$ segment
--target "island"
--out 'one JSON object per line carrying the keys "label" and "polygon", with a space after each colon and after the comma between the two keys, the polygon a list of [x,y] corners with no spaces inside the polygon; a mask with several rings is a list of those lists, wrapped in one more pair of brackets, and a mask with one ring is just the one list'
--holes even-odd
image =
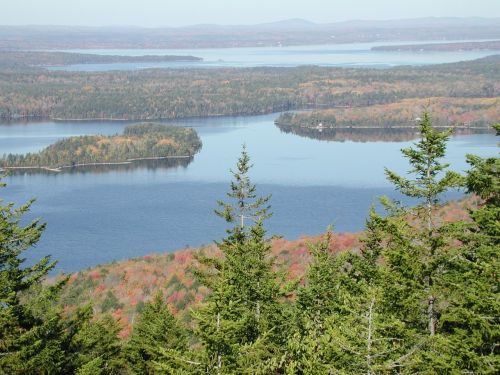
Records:
{"label": "island", "polygon": [[0,162],[0,168],[7,170],[35,169],[56,172],[60,172],[65,169],[94,165],[124,165],[143,160],[151,160],[191,158],[201,149],[202,144],[200,138],[193,129],[155,123],[141,123],[125,127],[123,134],[109,135],[86,135],[72,137],[60,140],[37,153],[30,153],[23,155],[4,155]]}
{"label": "island", "polygon": [[341,141],[349,140],[356,141],[407,141],[417,138],[420,118],[423,111],[428,111],[436,128],[442,129],[453,128],[456,133],[482,133],[491,131],[489,124],[494,123],[500,116],[500,98],[464,98],[434,97],[425,99],[407,99],[393,103],[368,106],[335,108],[303,112],[288,112],[281,114],[275,122],[276,126],[283,132],[320,140]]}

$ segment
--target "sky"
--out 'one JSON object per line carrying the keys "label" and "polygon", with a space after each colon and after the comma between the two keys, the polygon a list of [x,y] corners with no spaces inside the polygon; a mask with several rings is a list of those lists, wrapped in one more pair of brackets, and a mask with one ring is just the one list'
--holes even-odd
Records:
{"label": "sky", "polygon": [[179,26],[199,24],[251,24],[276,21],[293,18],[301,18],[320,23],[325,23],[350,20],[370,20],[427,17],[465,17],[469,16],[488,17],[500,17],[500,0],[0,0],[0,25],[73,25],[96,26],[142,26],[146,27]]}

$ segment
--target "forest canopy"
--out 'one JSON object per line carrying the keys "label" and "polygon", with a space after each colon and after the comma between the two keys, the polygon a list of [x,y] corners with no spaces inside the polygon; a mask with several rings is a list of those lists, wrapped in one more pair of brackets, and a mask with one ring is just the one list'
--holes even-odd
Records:
{"label": "forest canopy", "polygon": [[449,98],[494,98],[500,96],[500,55],[474,61],[421,67],[399,67],[387,69],[355,69],[307,66],[294,68],[270,68],[164,69],[133,71],[117,71],[92,73],[78,72],[12,72],[0,70],[0,118],[6,120],[21,118],[81,119],[85,120],[98,119],[148,120],[172,118],[230,115],[250,115],[304,109],[322,109],[340,107],[364,107],[379,104],[397,103],[405,99],[412,99],[436,97]]}

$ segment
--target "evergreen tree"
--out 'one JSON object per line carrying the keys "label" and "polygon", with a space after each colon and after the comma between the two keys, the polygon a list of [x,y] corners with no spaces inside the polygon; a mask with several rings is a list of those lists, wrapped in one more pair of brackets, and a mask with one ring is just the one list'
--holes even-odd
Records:
{"label": "evergreen tree", "polygon": [[[466,184],[468,192],[477,195],[481,200],[478,208],[470,211],[472,222],[457,223],[455,230],[461,245],[456,247],[450,256],[443,284],[448,289],[447,308],[440,317],[440,326],[447,338],[441,342],[441,351],[450,353],[448,360],[453,364],[454,368],[471,373],[492,374],[497,372],[500,365],[499,357],[500,327],[498,320],[500,315],[499,286],[498,280],[500,236],[500,157],[482,158],[468,154],[467,159],[472,168],[466,175]],[[500,125],[493,125],[499,132]]]}
{"label": "evergreen tree", "polygon": [[[58,293],[64,281],[48,288],[40,289],[40,284],[43,279],[56,264],[48,255],[31,266],[23,266],[25,260],[24,253],[38,242],[46,226],[36,220],[24,226],[20,223],[22,216],[28,212],[33,200],[17,208],[12,204],[1,205],[4,201],[0,200],[0,369],[6,373],[32,373],[37,371],[56,372],[61,368],[64,361],[64,355],[60,340],[61,339],[60,314],[52,305],[53,299]],[[30,295],[34,288],[38,288],[38,293]],[[0,187],[6,186],[0,180]]]}
{"label": "evergreen tree", "polygon": [[[437,288],[437,279],[443,272],[442,265],[446,258],[450,240],[447,235],[447,229],[445,225],[440,225],[434,221],[434,212],[440,200],[440,196],[451,188],[458,188],[461,183],[461,177],[457,173],[447,170],[449,165],[441,162],[446,150],[446,144],[451,132],[438,132],[432,126],[429,114],[424,112],[420,126],[421,140],[416,143],[414,148],[403,149],[402,153],[408,160],[411,167],[409,173],[414,175],[415,179],[408,179],[386,169],[387,179],[394,184],[397,190],[408,196],[421,200],[414,210],[416,217],[415,224],[410,224],[404,217],[392,215],[385,224],[391,233],[391,239],[395,246],[386,246],[385,257],[391,272],[399,281],[404,280],[405,285],[402,289],[409,290],[410,294],[406,293],[406,297],[418,302],[426,293],[426,318],[415,316],[416,320],[426,321],[428,332],[431,336],[436,333],[437,321],[439,314]],[[410,308],[417,312],[421,311],[413,302]]]}
{"label": "evergreen tree", "polygon": [[[333,254],[330,250],[331,233],[329,231],[322,242],[309,246],[311,259],[305,279],[305,285],[298,290],[295,313],[295,328],[290,332],[286,348],[286,353],[276,367],[288,374],[306,374],[335,373],[356,374],[363,373],[372,374],[397,368],[405,361],[409,344],[404,334],[404,324],[385,308],[383,276],[383,270],[374,260],[373,254],[368,255],[369,249],[364,250],[361,254],[349,252]],[[370,248],[374,249],[375,245],[370,242]]]}
{"label": "evergreen tree", "polygon": [[[405,373],[453,373],[457,371],[484,373],[494,372],[494,341],[498,342],[497,318],[498,314],[496,271],[498,267],[497,243],[492,242],[494,236],[487,235],[487,228],[494,228],[498,217],[490,211],[486,216],[481,215],[482,209],[471,213],[474,222],[470,224],[464,222],[446,223],[438,221],[436,212],[439,207],[439,196],[451,188],[458,187],[462,180],[458,174],[446,170],[448,166],[439,161],[445,155],[446,141],[450,133],[439,133],[432,128],[428,115],[424,114],[421,126],[421,139],[413,149],[403,149],[403,153],[409,160],[416,179],[410,180],[387,170],[387,175],[400,191],[409,196],[419,198],[421,203],[414,209],[403,208],[387,200],[383,200],[388,212],[386,219],[373,214],[371,222],[373,231],[370,244],[380,249],[382,257],[381,265],[385,270],[384,292],[388,313],[393,314],[405,325],[405,334],[412,343],[408,350],[411,355],[399,370]],[[469,191],[479,194],[489,202],[495,202],[494,186],[499,183],[495,158],[486,160],[470,156],[469,161],[474,167],[466,179]],[[485,216],[489,217],[482,226],[476,219]],[[489,206],[497,207],[498,201]]]}
{"label": "evergreen tree", "polygon": [[185,332],[183,331],[163,300],[162,293],[157,293],[152,301],[146,303],[141,313],[137,322],[135,323],[131,337],[125,349],[125,353],[129,369],[136,374],[143,374],[154,373],[159,364],[163,368],[168,365],[164,360],[169,358],[161,351],[167,349],[172,350],[183,351],[187,349],[187,338]]}
{"label": "evergreen tree", "polygon": [[[23,256],[25,251],[36,245],[46,226],[36,220],[24,226],[20,224],[23,215],[29,211],[33,200],[18,208],[14,208],[13,204],[2,205],[0,199],[0,372],[11,374],[65,374],[77,372],[80,367],[97,358],[101,358],[105,350],[106,333],[112,325],[111,321],[103,323],[91,323],[92,311],[90,307],[79,309],[73,314],[66,314],[58,304],[60,293],[67,280],[64,276],[56,282],[45,286],[42,282],[56,264],[48,255],[31,266],[22,267],[26,260]],[[89,351],[88,334],[93,329],[92,355]],[[99,373],[108,374],[113,372],[106,371],[109,363],[103,362]],[[107,360],[117,355],[118,351],[110,351]],[[119,347],[115,333],[115,349]]]}
{"label": "evergreen tree", "polygon": [[72,339],[71,343],[71,347],[74,357],[72,362],[77,374],[90,374],[98,368],[97,374],[104,375],[117,374],[121,374],[125,367],[121,352],[121,343],[118,334],[121,328],[115,319],[109,315],[105,315],[96,320],[84,319],[83,323]]}
{"label": "evergreen tree", "polygon": [[215,212],[233,226],[227,230],[228,236],[217,244],[222,254],[222,258],[198,258],[202,266],[196,273],[201,284],[209,288],[211,292],[205,305],[193,314],[198,327],[196,333],[206,351],[202,360],[208,371],[216,374],[235,372],[255,372],[259,361],[254,359],[268,356],[282,336],[284,331],[277,329],[282,322],[283,310],[280,304],[281,292],[279,276],[273,271],[274,259],[270,255],[270,247],[263,224],[264,220],[269,217],[269,197],[257,197],[256,188],[251,182],[248,173],[251,167],[250,160],[245,147],[237,163],[237,171],[232,171],[233,179],[228,195],[230,202],[218,201],[219,209]]}

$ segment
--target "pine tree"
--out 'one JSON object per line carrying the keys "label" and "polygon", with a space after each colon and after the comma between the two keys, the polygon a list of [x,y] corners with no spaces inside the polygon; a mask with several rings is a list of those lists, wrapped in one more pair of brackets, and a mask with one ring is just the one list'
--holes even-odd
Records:
{"label": "pine tree", "polygon": [[[449,189],[460,186],[463,180],[458,174],[446,170],[448,166],[439,161],[445,155],[446,141],[450,133],[440,133],[432,129],[428,115],[424,114],[421,126],[421,140],[416,144],[416,148],[402,150],[409,159],[415,179],[409,180],[387,170],[387,176],[403,194],[420,199],[420,203],[414,210],[400,207],[387,199],[383,201],[388,213],[388,217],[372,216],[372,228],[377,230],[370,244],[381,249],[381,264],[386,271],[384,292],[388,311],[405,324],[405,335],[412,338],[413,348],[408,348],[411,355],[400,369],[404,373],[453,373],[459,371],[478,373],[493,373],[496,343],[499,337],[496,320],[499,312],[496,268],[498,268],[498,243],[494,242],[494,228],[498,226],[498,211],[489,211],[487,207],[497,209],[499,200],[495,200],[495,188],[498,184],[498,158],[483,159],[469,156],[468,160],[474,167],[466,179],[468,190],[484,198],[486,203],[480,210],[471,212],[472,223],[463,222],[447,223],[438,221],[436,212],[439,207],[440,195]],[[489,212],[483,215],[484,207]]]}

